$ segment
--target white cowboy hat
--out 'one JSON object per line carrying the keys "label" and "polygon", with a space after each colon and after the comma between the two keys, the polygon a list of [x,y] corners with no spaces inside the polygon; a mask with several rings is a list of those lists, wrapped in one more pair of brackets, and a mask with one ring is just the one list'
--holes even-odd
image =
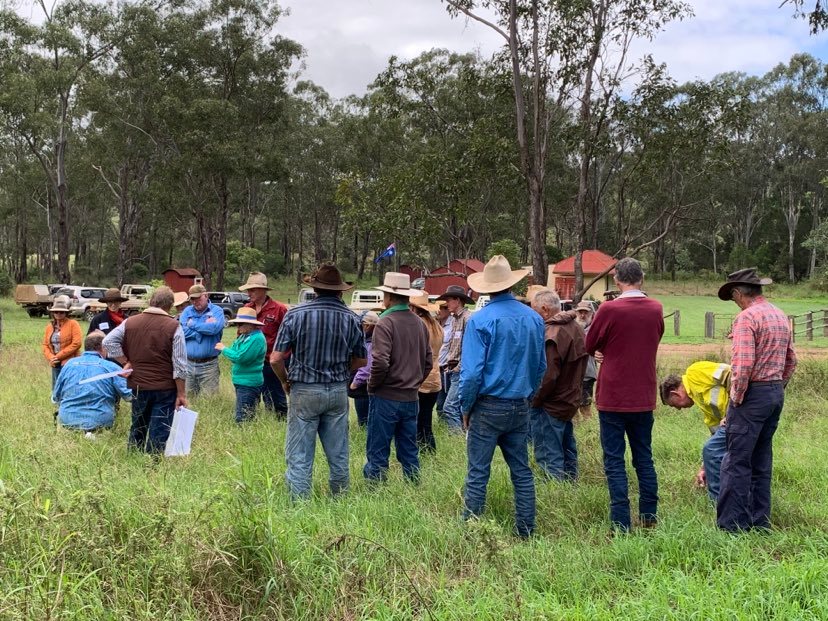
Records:
{"label": "white cowboy hat", "polygon": [[64,295],[59,295],[54,298],[53,303],[51,307],[46,310],[49,312],[64,312],[68,313],[71,309],[70,308],[71,304],[69,296]]}
{"label": "white cowboy hat", "polygon": [[389,272],[385,274],[383,286],[374,287],[374,289],[402,296],[411,297],[422,295],[420,290],[410,288],[410,278],[408,274],[393,272]]}
{"label": "white cowboy hat", "polygon": [[252,289],[263,289],[272,290],[272,288],[268,286],[266,275],[260,272],[252,272],[249,276],[246,283],[238,288],[241,291],[246,291]]}
{"label": "white cowboy hat", "polygon": [[257,320],[257,314],[254,308],[248,307],[243,307],[238,310],[236,318],[228,321],[227,324],[251,324],[261,326],[265,324]]}
{"label": "white cowboy hat", "polygon": [[524,269],[512,270],[508,261],[503,255],[495,255],[489,261],[484,268],[483,272],[468,275],[467,280],[470,288],[476,292],[481,293],[495,293],[509,289],[529,274],[529,270]]}

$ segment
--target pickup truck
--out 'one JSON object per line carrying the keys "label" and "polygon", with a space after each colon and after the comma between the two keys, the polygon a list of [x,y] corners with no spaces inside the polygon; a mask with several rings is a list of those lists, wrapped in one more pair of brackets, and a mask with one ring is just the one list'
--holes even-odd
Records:
{"label": "pickup truck", "polygon": [[[121,287],[120,291],[122,297],[129,298],[121,306],[121,311],[127,316],[139,313],[147,308],[149,299],[154,291],[152,285],[142,284],[126,284]],[[87,304],[83,312],[83,317],[88,320],[92,319],[94,315],[102,311],[106,308],[105,304],[96,300]]]}
{"label": "pickup truck", "polygon": [[21,284],[16,286],[14,296],[15,302],[23,308],[30,317],[34,318],[47,315],[48,313],[47,309],[51,306],[54,296],[54,292],[49,285],[33,284]]}
{"label": "pickup truck", "polygon": [[222,308],[226,319],[230,319],[235,318],[239,309],[249,302],[249,296],[241,292],[226,292],[208,292],[208,298],[211,303]]}

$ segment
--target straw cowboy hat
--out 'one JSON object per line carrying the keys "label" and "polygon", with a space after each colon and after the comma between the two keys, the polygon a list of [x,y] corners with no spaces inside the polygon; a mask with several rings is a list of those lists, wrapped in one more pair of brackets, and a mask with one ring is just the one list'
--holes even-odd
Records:
{"label": "straw cowboy hat", "polygon": [[187,292],[174,292],[174,299],[173,306],[177,307],[189,301],[189,296]]}
{"label": "straw cowboy hat", "polygon": [[254,308],[246,307],[241,307],[237,313],[236,318],[232,319],[227,322],[229,324],[251,324],[261,326],[265,324],[257,320],[257,314]]}
{"label": "straw cowboy hat", "polygon": [[261,289],[272,290],[272,288],[268,286],[266,275],[260,272],[254,272],[249,275],[246,283],[238,288],[241,291],[246,291],[252,289]]}
{"label": "straw cowboy hat", "polygon": [[345,291],[353,288],[353,283],[342,280],[341,274],[337,267],[331,263],[324,263],[317,268],[311,275],[307,275],[303,278],[303,282],[312,288],[317,289],[340,291]]}
{"label": "straw cowboy hat", "polygon": [[508,290],[529,274],[529,270],[524,269],[512,270],[508,261],[503,255],[495,255],[489,261],[484,268],[483,272],[472,274],[467,277],[468,283],[471,289],[479,293],[493,293]]}
{"label": "straw cowboy hat", "polygon": [[437,298],[437,302],[445,302],[446,299],[450,297],[455,297],[460,299],[464,305],[469,304],[474,304],[474,300],[466,294],[465,290],[460,285],[449,285],[446,290],[447,291]]}
{"label": "straw cowboy hat", "polygon": [[746,285],[765,286],[773,283],[772,279],[768,278],[759,278],[756,272],[756,268],[745,268],[732,273],[728,275],[726,283],[719,288],[718,297],[725,302],[731,300],[733,288],[739,285]]}
{"label": "straw cowboy hat", "polygon": [[410,278],[408,274],[393,272],[389,272],[385,274],[383,285],[373,288],[385,292],[401,296],[412,297],[420,296],[423,291],[410,288]]}
{"label": "straw cowboy hat", "polygon": [[526,296],[526,300],[530,303],[534,300],[535,296],[542,291],[551,291],[549,288],[541,285],[530,285],[527,289]]}
{"label": "straw cowboy hat", "polygon": [[409,304],[430,312],[435,313],[439,310],[439,307],[435,304],[430,303],[428,299],[428,292],[422,290],[419,296],[412,296],[409,301]]}
{"label": "straw cowboy hat", "polygon": [[48,308],[48,312],[64,312],[69,313],[71,304],[69,296],[63,295],[55,296],[52,307]]}
{"label": "straw cowboy hat", "polygon": [[128,301],[128,298],[122,296],[119,289],[115,288],[108,288],[105,292],[104,296],[98,299],[99,302],[106,304],[106,303],[123,302]]}

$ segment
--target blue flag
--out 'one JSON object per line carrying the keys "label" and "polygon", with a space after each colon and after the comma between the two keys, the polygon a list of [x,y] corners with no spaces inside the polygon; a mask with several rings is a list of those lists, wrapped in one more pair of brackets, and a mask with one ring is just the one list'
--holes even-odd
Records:
{"label": "blue flag", "polygon": [[374,263],[378,263],[384,260],[384,259],[393,257],[396,253],[396,247],[395,243],[391,243],[374,261]]}

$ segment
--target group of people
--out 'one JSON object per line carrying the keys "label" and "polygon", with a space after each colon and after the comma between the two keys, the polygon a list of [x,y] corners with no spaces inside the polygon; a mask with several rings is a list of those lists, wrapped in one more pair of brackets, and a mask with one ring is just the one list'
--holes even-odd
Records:
{"label": "group of people", "polygon": [[[252,418],[259,402],[286,419],[286,480],[293,499],[308,497],[318,436],[328,463],[330,493],[338,495],[349,489],[349,395],[354,401],[358,423],[366,428],[365,480],[377,484],[387,477],[392,443],[405,478],[416,484],[421,473],[420,451],[436,451],[432,422],[434,407],[452,432],[466,435],[467,467],[463,514],[466,519],[483,514],[494,451],[500,446],[514,485],[516,535],[530,537],[536,525],[535,477],[529,463],[529,445],[543,476],[569,482],[578,478],[578,453],[572,421],[579,412],[588,417],[594,384],[612,527],[625,532],[633,528],[624,455],[629,444],[639,489],[638,524],[647,529],[658,522],[658,481],[651,450],[656,398],[678,409],[698,404],[711,431],[697,480],[718,504],[718,526],[729,531],[770,526],[771,443],[783,404],[783,391],[796,366],[786,317],[762,297],[762,287],[770,282],[749,269],[732,273],[718,297],[734,300],[741,310],[734,323],[732,364],[701,362],[657,385],[656,354],[664,329],[662,305],[642,292],[644,273],[636,259],[622,258],[615,266],[614,280],[621,294],[594,313],[588,302],[564,312],[557,292],[533,286],[527,304],[513,296],[511,289],[527,275],[526,270],[513,270],[504,256],[494,256],[480,273],[467,277],[472,291],[490,296],[490,303],[474,314],[465,309],[471,299],[461,287],[449,287],[436,305],[402,273],[388,272],[381,287],[384,310],[356,315],[341,298],[351,288],[334,264],[323,264],[305,280],[317,297],[290,310],[269,297],[266,275],[255,272],[241,288],[251,299],[232,321],[239,333],[232,346],[223,346],[224,316],[198,284],[190,289],[187,300],[176,300],[168,287],[156,289],[144,313],[127,318],[120,315],[118,290],[106,292],[107,309],[91,322],[84,355],[77,358],[81,331],[56,299],[44,340],[44,353],[54,369],[54,400],[60,404],[59,423],[87,431],[112,425],[112,417],[94,414],[117,397],[132,401],[131,447],[153,453],[163,451],[175,408],[187,405],[188,395],[214,392],[218,387],[218,355],[231,361],[238,423]],[[115,370],[121,374],[107,380],[80,384],[82,380]],[[190,301],[175,319],[169,313],[175,304]]]}

